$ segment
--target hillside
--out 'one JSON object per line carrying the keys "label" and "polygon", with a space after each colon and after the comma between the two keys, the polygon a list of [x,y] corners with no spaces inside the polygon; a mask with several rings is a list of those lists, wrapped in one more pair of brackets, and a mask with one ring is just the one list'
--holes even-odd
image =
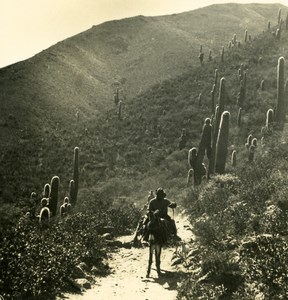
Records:
{"label": "hillside", "polygon": [[[176,76],[199,66],[198,53],[201,44],[207,59],[208,49],[212,48],[214,57],[218,57],[222,45],[226,46],[235,33],[243,41],[245,28],[253,36],[267,27],[267,20],[271,18],[271,25],[275,24],[279,5],[244,5],[228,4],[226,5],[215,5],[189,12],[175,15],[158,17],[138,17],[104,23],[78,35],[61,42],[30,59],[7,67],[0,70],[1,110],[0,114],[1,176],[1,201],[10,202],[28,195],[31,189],[39,189],[39,184],[49,180],[54,174],[59,174],[67,188],[71,169],[66,169],[71,154],[67,153],[68,149],[72,152],[75,145],[82,143],[88,157],[83,156],[83,162],[94,179],[90,184],[95,184],[113,157],[118,155],[113,146],[118,143],[105,128],[107,124],[101,116],[102,112],[113,109],[113,93],[116,87],[120,87],[120,96],[125,105],[132,101],[149,97],[149,90],[145,96],[145,91],[157,83],[162,84],[167,78],[173,80]],[[199,90],[199,85],[192,85],[190,91],[186,90],[186,96],[195,97]],[[103,156],[101,145],[103,140],[109,144],[108,154]],[[94,137],[88,142],[84,138],[88,131]],[[77,124],[75,114],[79,111],[79,121]],[[133,97],[140,92],[144,95],[139,98]],[[129,151],[124,143],[121,151]],[[166,82],[164,87],[172,88]],[[156,117],[155,112],[151,111],[152,116]]]}
{"label": "hillside", "polygon": [[[46,101],[41,102],[43,111],[24,102],[18,108],[11,100],[2,110],[8,114],[2,119],[0,135],[2,152],[0,168],[1,196],[1,206],[0,221],[4,228],[1,234],[0,252],[4,255],[1,286],[7,294],[20,293],[24,290],[30,295],[42,292],[54,296],[65,284],[65,278],[70,275],[76,263],[84,261],[92,267],[101,265],[101,260],[108,252],[105,241],[97,234],[100,227],[113,225],[118,234],[130,234],[139,219],[140,209],[146,201],[147,191],[162,186],[169,197],[185,208],[197,238],[188,247],[192,254],[178,253],[187,270],[187,279],[180,287],[179,296],[187,295],[187,299],[194,299],[203,295],[203,299],[262,299],[278,299],[280,294],[284,300],[287,293],[287,250],[287,212],[287,172],[288,168],[287,123],[280,125],[274,121],[266,126],[266,114],[269,109],[275,109],[277,96],[277,65],[280,56],[287,58],[287,23],[282,26],[281,36],[276,36],[278,7],[275,9],[271,29],[267,28],[267,20],[263,20],[261,32],[245,42],[239,37],[232,48],[225,47],[223,57],[216,55],[210,61],[206,55],[201,66],[197,54],[194,59],[195,66],[185,69],[179,74],[157,83],[123,102],[121,114],[114,103],[92,118],[80,114],[79,121],[72,113],[69,119],[69,105],[61,111],[61,102],[57,107]],[[188,169],[187,155],[192,146],[199,149],[201,129],[205,119],[215,113],[215,106],[220,100],[225,102],[225,108],[230,114],[225,175],[216,175],[209,181],[197,186],[186,181]],[[73,213],[64,218],[54,217],[48,230],[43,230],[37,219],[27,216],[30,192],[35,191],[40,201],[43,186],[54,175],[60,176],[59,203],[68,192],[68,183],[73,173],[72,160],[74,146],[79,146],[80,179],[78,201]],[[245,145],[249,134],[256,138],[252,154]],[[217,68],[218,72],[213,109],[210,95]],[[237,150],[237,165],[232,166],[230,159],[233,150]],[[15,86],[20,83],[26,88],[24,76],[19,78],[15,73]],[[180,148],[179,139],[182,132],[186,132],[186,142]],[[283,67],[283,82],[287,80],[287,61]],[[245,86],[245,98],[240,105],[239,94]],[[14,273],[20,260],[23,273]],[[225,83],[225,92],[220,93],[220,80]],[[230,32],[224,44],[228,44],[234,34]],[[239,105],[242,109],[241,122],[238,122]],[[11,229],[7,222],[18,225]],[[207,165],[209,160],[205,157],[203,162]],[[238,6],[222,6],[231,9]],[[10,287],[6,282],[14,282]],[[288,12],[282,9],[283,16]],[[19,214],[24,217],[18,221]]]}

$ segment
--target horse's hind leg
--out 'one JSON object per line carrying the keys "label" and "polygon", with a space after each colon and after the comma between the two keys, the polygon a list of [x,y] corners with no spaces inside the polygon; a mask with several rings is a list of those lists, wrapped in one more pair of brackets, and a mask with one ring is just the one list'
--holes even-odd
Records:
{"label": "horse's hind leg", "polygon": [[161,270],[160,267],[161,259],[160,261],[162,247],[160,245],[156,245],[155,252],[156,267],[158,276],[162,275],[161,274]]}
{"label": "horse's hind leg", "polygon": [[148,267],[146,275],[147,279],[150,275],[151,267],[153,259],[153,247],[151,244],[149,247],[149,256],[148,263]]}

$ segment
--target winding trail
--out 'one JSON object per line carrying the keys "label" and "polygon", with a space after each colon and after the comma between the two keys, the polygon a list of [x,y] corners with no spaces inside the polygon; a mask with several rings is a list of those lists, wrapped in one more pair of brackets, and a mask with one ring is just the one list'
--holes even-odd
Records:
{"label": "winding trail", "polygon": [[[148,261],[148,247],[140,248],[133,248],[129,249],[121,248],[112,253],[109,262],[112,272],[106,277],[95,277],[95,283],[91,289],[87,290],[82,294],[66,294],[65,298],[71,300],[90,300],[94,299],[101,300],[108,299],[143,300],[148,299],[150,300],[159,298],[167,300],[176,299],[177,293],[177,288],[182,276],[186,273],[184,269],[181,265],[172,266],[171,261],[177,246],[167,247],[162,250],[161,261],[161,271],[163,274],[159,279],[155,267],[155,261],[153,261],[150,278],[145,277]],[[182,214],[177,214],[175,219],[178,230],[178,234],[182,239],[181,244],[189,242],[193,239],[193,234],[191,230],[191,226],[186,216]],[[125,236],[120,238],[121,241],[131,241],[133,236]],[[178,251],[181,247],[179,245]]]}

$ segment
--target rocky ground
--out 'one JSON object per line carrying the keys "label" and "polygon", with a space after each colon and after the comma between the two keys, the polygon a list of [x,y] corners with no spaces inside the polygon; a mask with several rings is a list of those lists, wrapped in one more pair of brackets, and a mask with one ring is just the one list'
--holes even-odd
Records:
{"label": "rocky ground", "polygon": [[[109,262],[112,272],[107,277],[95,277],[95,283],[88,289],[83,290],[83,294],[67,294],[63,297],[70,300],[95,299],[99,300],[114,299],[154,299],[160,297],[167,300],[172,299],[176,299],[177,292],[177,288],[185,272],[185,268],[180,263],[180,258],[185,250],[185,245],[193,240],[193,234],[189,222],[184,214],[178,214],[175,218],[178,230],[178,234],[182,240],[175,245],[163,248],[161,258],[161,268],[162,276],[158,278],[154,261],[149,279],[145,277],[146,273],[148,261],[148,247],[144,246],[139,248],[115,248],[115,250],[111,255]],[[118,239],[124,243],[132,240],[133,236],[125,236]]]}

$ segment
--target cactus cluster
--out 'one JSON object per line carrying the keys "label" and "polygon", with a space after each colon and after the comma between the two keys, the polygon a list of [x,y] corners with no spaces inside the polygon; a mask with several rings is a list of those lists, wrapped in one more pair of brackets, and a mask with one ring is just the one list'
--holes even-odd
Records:
{"label": "cactus cluster", "polygon": [[72,207],[69,201],[69,198],[67,197],[65,197],[63,203],[60,207],[60,217],[64,217],[67,214],[71,212],[71,209]]}
{"label": "cactus cluster", "polygon": [[257,138],[253,137],[253,135],[251,134],[249,134],[246,141],[245,146],[248,151],[248,160],[249,162],[253,162],[254,158],[255,151],[257,147]]}
{"label": "cactus cluster", "polygon": [[[204,164],[203,165],[203,160],[206,153],[206,155],[208,159],[210,158],[211,150],[211,136],[212,132],[211,121],[209,118],[206,118],[203,126],[199,145],[198,150],[194,147],[189,150],[188,155],[188,161],[189,169],[193,171],[191,171],[187,174],[191,176],[192,173],[194,177],[194,184],[197,185],[201,184],[202,178],[206,173],[206,168]],[[188,179],[187,177],[187,181],[188,183]]]}
{"label": "cactus cluster", "polygon": [[215,170],[215,163],[216,147],[216,143],[220,124],[221,116],[224,111],[225,102],[226,98],[225,82],[225,78],[224,77],[220,79],[219,94],[218,104],[215,109],[213,126],[212,127],[212,140],[211,153],[209,161],[208,170],[208,176],[209,178],[209,174],[213,174]]}
{"label": "cactus cluster", "polygon": [[[225,167],[228,150],[229,127],[230,113],[224,110],[226,98],[225,82],[225,78],[221,78],[220,82],[218,104],[214,109],[214,103],[215,91],[217,82],[218,70],[215,70],[215,79],[211,93],[212,97],[211,101],[212,111],[214,113],[211,118],[206,118],[203,126],[200,140],[198,150],[194,147],[189,150],[188,155],[189,172],[187,178],[187,185],[190,181],[193,173],[194,179],[194,185],[198,185],[201,184],[203,175],[207,175],[207,178],[216,171],[216,172],[221,174],[225,172]],[[206,153],[208,161],[208,173],[203,161]]]}
{"label": "cactus cluster", "polygon": [[194,180],[195,184],[200,184],[202,179],[203,174],[203,160],[206,153],[207,158],[210,159],[211,151],[211,139],[212,131],[211,120],[210,118],[206,118],[203,126],[199,145],[197,155],[196,166],[194,170]]}
{"label": "cactus cluster", "polygon": [[[52,217],[56,217],[58,208],[59,188],[60,184],[60,180],[58,176],[53,176],[50,184],[46,183],[42,192],[41,207],[39,217],[39,221],[42,226],[46,227],[46,225],[49,225],[50,219]],[[78,192],[79,180],[79,148],[75,146],[74,150],[73,165],[73,178],[69,184],[69,197],[65,196],[63,203],[60,207],[60,217],[64,217],[66,215],[71,212],[72,206],[76,204]]]}

